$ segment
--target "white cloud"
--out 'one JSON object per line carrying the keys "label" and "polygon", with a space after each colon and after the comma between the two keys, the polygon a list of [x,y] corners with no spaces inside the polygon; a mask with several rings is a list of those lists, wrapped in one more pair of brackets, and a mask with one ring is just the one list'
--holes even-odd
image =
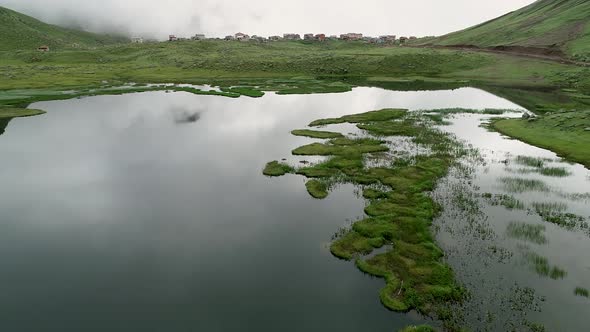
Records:
{"label": "white cloud", "polygon": [[167,1],[141,0],[0,0],[0,5],[29,14],[51,23],[77,25],[93,31],[119,31],[132,35],[142,35],[163,38],[169,34],[188,36],[197,33],[204,33],[210,36],[222,36],[240,31],[252,34],[267,35],[289,32],[305,33],[310,32],[333,34],[348,32],[361,32],[369,35],[390,34],[423,36],[430,35],[440,35],[471,26],[496,17],[534,2],[534,0],[377,0],[356,1],[328,0],[310,0],[288,1],[282,0],[252,0],[248,1],[224,0],[171,0]]}

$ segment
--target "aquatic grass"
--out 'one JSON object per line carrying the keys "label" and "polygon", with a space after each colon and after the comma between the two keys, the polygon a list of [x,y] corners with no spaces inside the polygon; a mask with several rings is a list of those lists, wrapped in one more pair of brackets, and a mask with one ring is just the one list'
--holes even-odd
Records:
{"label": "aquatic grass", "polygon": [[547,243],[547,239],[544,234],[545,230],[545,226],[541,225],[534,225],[521,222],[511,222],[507,228],[507,235],[510,237],[530,242],[541,245]]}
{"label": "aquatic grass", "polygon": [[544,221],[549,222],[568,229],[583,228],[588,229],[588,225],[586,222],[586,218],[572,213],[565,212],[567,209],[567,205],[564,203],[557,203],[537,202],[533,202],[532,206],[534,210]]}
{"label": "aquatic grass", "polygon": [[560,202],[534,202],[531,204],[537,213],[542,214],[562,212],[566,210],[567,210],[568,206],[566,203]]}
{"label": "aquatic grass", "polygon": [[567,275],[566,271],[556,266],[551,266],[547,258],[539,255],[535,253],[529,253],[525,255],[528,262],[532,264],[533,269],[539,276],[548,277],[554,280],[563,279]]}
{"label": "aquatic grass", "polygon": [[562,167],[542,167],[539,171],[539,173],[546,176],[559,177],[566,177],[571,175],[571,173],[566,169]]}
{"label": "aquatic grass", "polygon": [[344,137],[344,135],[340,133],[337,132],[321,131],[305,129],[301,129],[297,130],[294,130],[290,133],[295,136],[299,136],[312,138],[323,139],[331,139]]}
{"label": "aquatic grass", "polygon": [[483,197],[488,200],[488,201],[492,206],[496,206],[500,205],[510,210],[525,210],[526,208],[525,203],[517,199],[513,195],[498,194],[494,195],[490,193],[485,193],[481,196]]}
{"label": "aquatic grass", "polygon": [[546,161],[550,161],[545,158],[526,156],[520,155],[516,157],[514,161],[518,164],[522,165],[536,168],[540,168],[544,166]]}
{"label": "aquatic grass", "polygon": [[398,331],[399,332],[435,332],[435,330],[432,326],[428,325],[419,325],[415,326],[408,326]]}
{"label": "aquatic grass", "polygon": [[273,161],[268,163],[264,169],[263,172],[264,175],[273,177],[282,176],[288,173],[291,173],[295,171],[293,167],[287,164],[281,163],[277,161]]}
{"label": "aquatic grass", "polygon": [[580,287],[576,287],[576,288],[574,292],[575,295],[588,298],[590,297],[590,293],[588,289]]}
{"label": "aquatic grass", "polygon": [[549,187],[543,181],[535,179],[530,179],[507,177],[501,177],[498,181],[502,183],[505,190],[512,193],[522,193],[530,191],[534,191],[545,192],[549,191]]}

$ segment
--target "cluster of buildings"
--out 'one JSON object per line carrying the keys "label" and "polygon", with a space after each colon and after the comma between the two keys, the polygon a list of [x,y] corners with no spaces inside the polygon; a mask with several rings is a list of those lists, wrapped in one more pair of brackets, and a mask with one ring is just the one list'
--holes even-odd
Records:
{"label": "cluster of buildings", "polygon": [[[229,35],[222,39],[228,41],[245,41],[268,42],[285,40],[286,41],[297,41],[301,40],[308,41],[315,41],[322,42],[328,40],[357,41],[362,41],[375,44],[394,44],[396,43],[403,44],[410,40],[418,39],[415,37],[402,37],[398,38],[394,35],[385,35],[377,37],[373,37],[365,36],[361,33],[350,33],[342,34],[339,36],[335,35],[327,36],[324,34],[311,34],[313,33],[304,34],[302,38],[300,34],[291,33],[287,33],[282,36],[271,36],[267,38],[265,37],[254,35],[253,36],[240,32],[233,35]],[[179,38],[174,35],[170,35],[168,41],[172,42],[190,40],[186,38]],[[207,39],[204,34],[197,34],[189,39],[191,40],[205,40]],[[143,43],[143,39],[139,38],[133,38],[131,42],[138,43]],[[218,38],[210,38],[213,39],[220,39]]]}

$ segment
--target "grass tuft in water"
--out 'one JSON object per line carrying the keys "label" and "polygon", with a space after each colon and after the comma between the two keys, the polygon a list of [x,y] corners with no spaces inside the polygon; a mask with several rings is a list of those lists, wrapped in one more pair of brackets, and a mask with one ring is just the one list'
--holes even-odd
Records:
{"label": "grass tuft in water", "polygon": [[590,297],[590,293],[588,289],[580,287],[577,287],[574,292],[575,295],[588,298]]}
{"label": "grass tuft in water", "polygon": [[526,256],[527,261],[532,264],[534,270],[539,276],[548,277],[554,280],[563,279],[567,275],[566,271],[556,266],[551,266],[549,263],[547,258],[539,255],[535,253],[528,253]]}
{"label": "grass tuft in water", "polygon": [[549,191],[549,187],[543,181],[535,179],[528,179],[508,177],[503,177],[498,180],[503,184],[505,190],[509,192],[516,193],[522,193],[530,191],[536,191],[545,192]]}
{"label": "grass tuft in water", "polygon": [[519,155],[515,158],[515,162],[518,164],[522,165],[536,168],[540,168],[544,166],[546,161],[548,161],[547,159],[543,158]]}
{"label": "grass tuft in water", "polygon": [[306,183],[306,187],[309,194],[313,197],[317,199],[323,199],[327,197],[328,195],[328,186],[324,183],[320,181],[316,180],[311,180]]}
{"label": "grass tuft in water", "polygon": [[277,161],[273,161],[268,163],[267,164],[263,171],[263,174],[267,176],[273,176],[271,177],[281,176],[285,175],[285,174],[294,172],[294,168],[291,166]]}
{"label": "grass tuft in water", "polygon": [[539,171],[539,173],[546,176],[559,177],[566,177],[571,175],[571,173],[566,169],[562,167],[542,167]]}
{"label": "grass tuft in water", "polygon": [[497,206],[499,205],[511,210],[525,210],[526,206],[525,203],[517,199],[513,196],[509,195],[498,194],[494,195],[490,193],[485,193],[481,195],[493,206]]}
{"label": "grass tuft in water", "polygon": [[585,221],[585,218],[572,213],[566,213],[567,207],[566,203],[556,203],[538,202],[534,202],[532,206],[534,210],[538,215],[542,217],[544,221],[559,225],[559,226],[571,229],[578,227],[586,228],[588,227]]}
{"label": "grass tuft in water", "polygon": [[534,225],[521,222],[511,222],[507,228],[507,235],[513,238],[524,240],[530,242],[537,244],[547,244],[547,239],[544,234],[545,230],[545,226],[541,225]]}

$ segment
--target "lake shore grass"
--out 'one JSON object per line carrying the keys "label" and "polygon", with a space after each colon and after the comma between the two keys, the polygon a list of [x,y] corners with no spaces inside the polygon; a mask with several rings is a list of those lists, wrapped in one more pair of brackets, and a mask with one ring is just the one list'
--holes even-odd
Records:
{"label": "lake shore grass", "polygon": [[44,114],[47,112],[40,110],[36,109],[20,108],[4,108],[0,107],[0,119],[8,119],[22,117],[28,117],[40,115]]}
{"label": "lake shore grass", "polygon": [[557,153],[559,156],[571,161],[583,164],[586,168],[590,168],[590,121],[590,110],[585,111],[562,112],[546,115],[532,121],[521,119],[504,119],[492,121],[491,126],[494,129],[503,134],[523,141],[529,144],[548,149]]}

